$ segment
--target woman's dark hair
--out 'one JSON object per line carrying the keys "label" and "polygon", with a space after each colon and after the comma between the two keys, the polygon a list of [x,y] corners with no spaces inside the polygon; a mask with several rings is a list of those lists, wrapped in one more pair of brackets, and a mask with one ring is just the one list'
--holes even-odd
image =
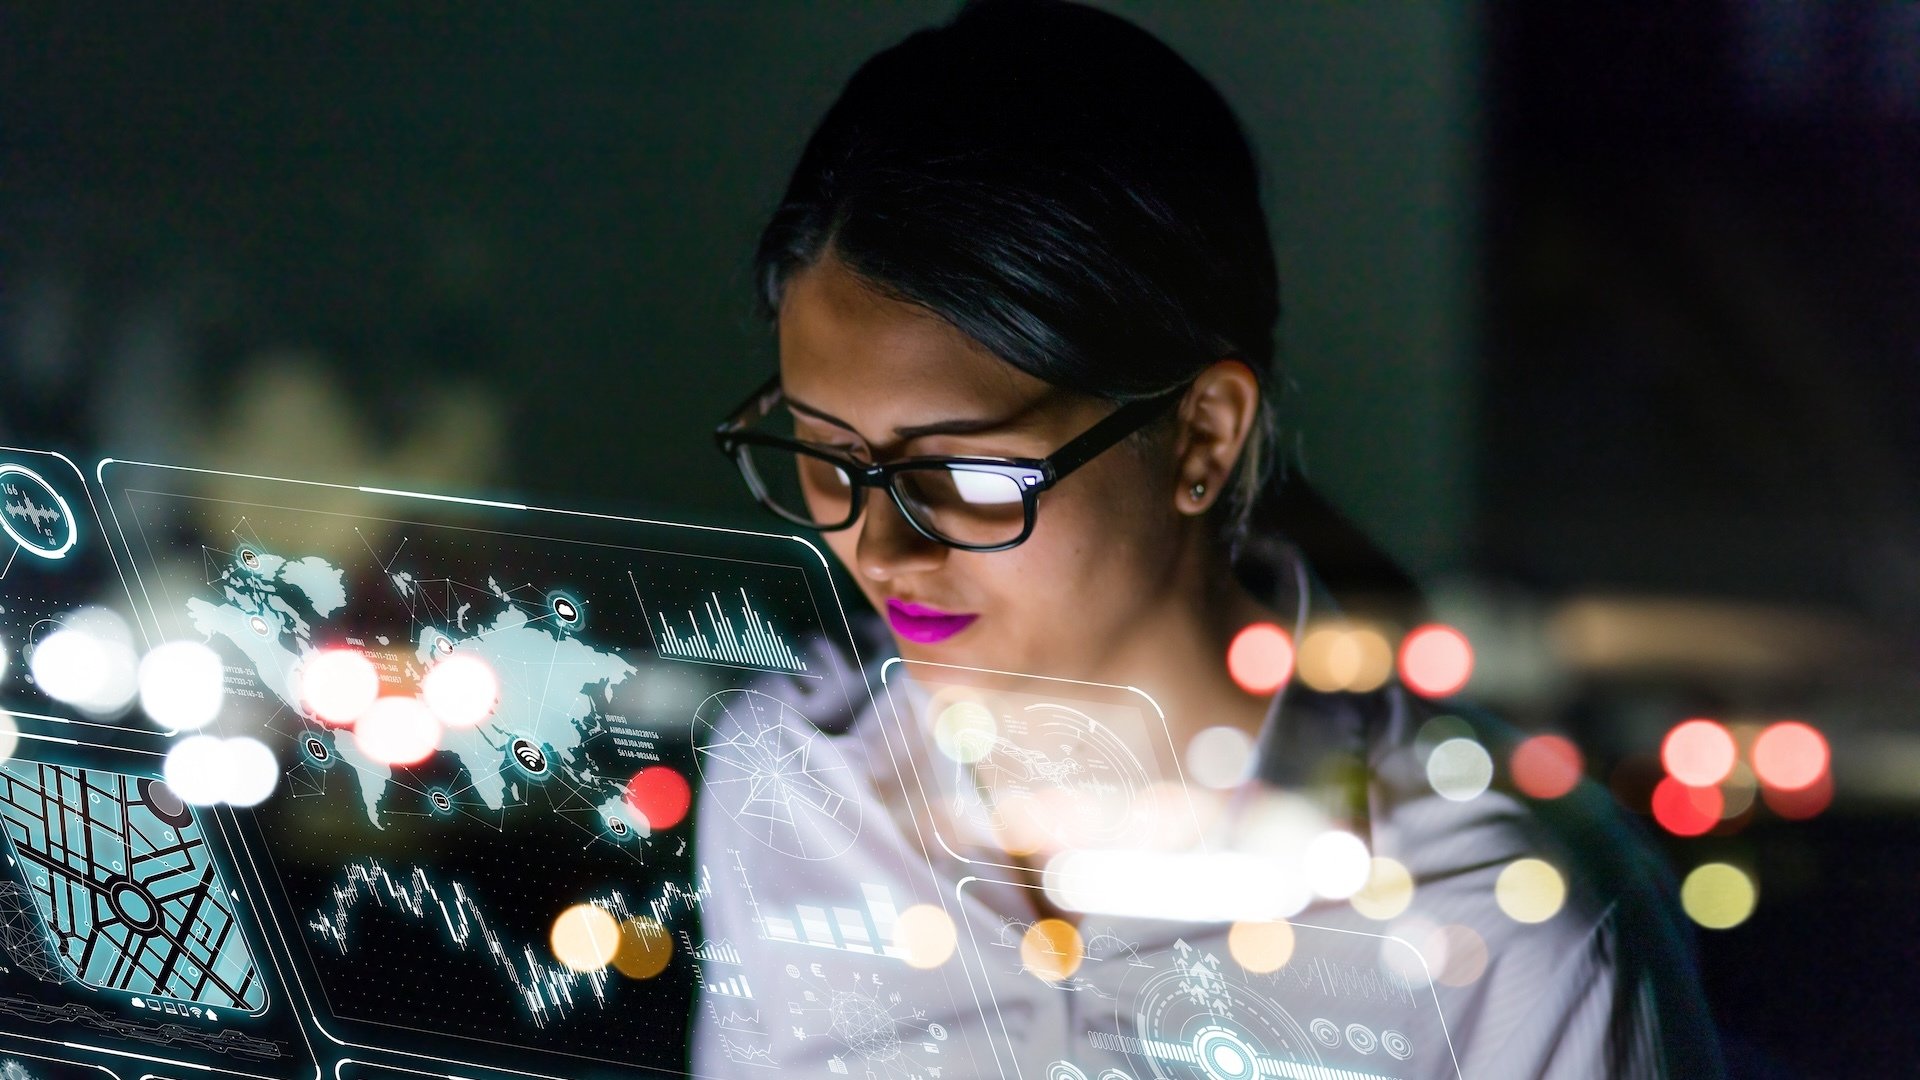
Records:
{"label": "woman's dark hair", "polygon": [[1268,481],[1276,450],[1272,392],[1279,283],[1255,157],[1233,110],[1206,78],[1154,36],[1114,14],[1061,0],[970,0],[949,23],[913,34],[860,66],[810,138],[779,206],[761,236],[754,263],[759,313],[772,322],[790,277],[830,254],[878,292],[932,311],[998,357],[1047,383],[1111,400],[1134,400],[1177,387],[1225,356],[1247,363],[1266,390],[1257,424],[1226,499],[1227,535],[1237,542],[1302,497],[1332,513],[1302,485]]}

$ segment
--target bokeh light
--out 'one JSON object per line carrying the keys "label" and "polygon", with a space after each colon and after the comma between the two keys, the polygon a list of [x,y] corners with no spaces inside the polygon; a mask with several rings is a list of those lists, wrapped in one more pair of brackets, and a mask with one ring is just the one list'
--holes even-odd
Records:
{"label": "bokeh light", "polygon": [[1442,714],[1433,717],[1424,722],[1416,732],[1413,745],[1419,760],[1424,764],[1436,747],[1449,740],[1458,738],[1477,739],[1476,732],[1466,720],[1454,715]]}
{"label": "bokeh light", "polygon": [[1826,739],[1810,725],[1797,721],[1785,721],[1768,726],[1755,741],[1752,750],[1753,769],[1760,781],[1772,788],[1784,791],[1802,790],[1816,784],[1829,768],[1830,753]]}
{"label": "bokeh light", "polygon": [[1356,669],[1343,688],[1358,693],[1368,693],[1384,685],[1393,674],[1394,664],[1394,650],[1387,637],[1378,630],[1371,627],[1361,626],[1347,631],[1347,642],[1357,658]]}
{"label": "bokeh light", "polygon": [[1422,951],[1438,982],[1451,987],[1465,987],[1478,980],[1486,970],[1489,959],[1489,951],[1483,936],[1464,924],[1449,924],[1438,928],[1429,935]]}
{"label": "bokeh light", "polygon": [[642,769],[629,780],[625,793],[626,802],[645,822],[650,831],[657,833],[673,828],[684,819],[691,805],[692,793],[688,781],[674,768],[664,765],[653,765]]}
{"label": "bokeh light", "polygon": [[550,942],[554,956],[563,965],[577,972],[588,973],[604,969],[614,960],[621,946],[622,930],[614,916],[601,907],[591,904],[577,904],[566,909],[556,918],[551,929]]}
{"label": "bokeh light", "polygon": [[1187,766],[1192,777],[1202,785],[1218,790],[1230,789],[1242,783],[1250,774],[1253,758],[1253,741],[1246,733],[1235,727],[1221,725],[1202,730],[1188,743]]}
{"label": "bokeh light", "polygon": [[1297,668],[1300,679],[1312,689],[1323,692],[1334,692],[1347,688],[1358,673],[1361,660],[1358,649],[1344,628],[1329,624],[1323,624],[1309,629],[1300,642],[1297,657]]}
{"label": "bokeh light", "polygon": [[1295,947],[1295,935],[1291,924],[1283,919],[1268,921],[1240,921],[1233,924],[1228,933],[1228,946],[1230,954],[1243,969],[1256,974],[1267,974],[1278,970],[1290,960]]}
{"label": "bokeh light", "polygon": [[619,923],[619,937],[611,962],[612,966],[625,977],[638,980],[653,978],[665,970],[673,956],[672,936],[665,926],[653,918],[642,916],[631,916]]}
{"label": "bokeh light", "polygon": [[448,728],[473,727],[491,716],[498,705],[499,681],[490,666],[478,657],[467,653],[456,653],[440,660],[430,668],[421,683],[421,696],[440,722]]}
{"label": "bokeh light", "polygon": [[354,740],[359,749],[374,761],[388,765],[413,765],[425,760],[438,748],[442,729],[434,714],[417,698],[409,696],[388,696],[375,700],[354,725]]}
{"label": "bokeh light", "polygon": [[1737,748],[1730,732],[1720,723],[1706,719],[1690,719],[1675,726],[1664,739],[1661,751],[1662,762],[1670,776],[1688,786],[1698,788],[1716,785],[1729,774],[1737,757]]}
{"label": "bokeh light", "polygon": [[1484,793],[1490,784],[1494,772],[1491,756],[1478,742],[1470,738],[1454,738],[1441,743],[1428,757],[1426,771],[1429,783],[1435,792],[1452,801],[1468,801]]}
{"label": "bokeh light", "polygon": [[1355,834],[1341,830],[1327,830],[1308,843],[1302,855],[1302,867],[1309,885],[1317,895],[1331,899],[1348,899],[1368,882],[1372,861],[1365,845]]}
{"label": "bokeh light", "polygon": [[1752,770],[1743,762],[1737,762],[1728,777],[1718,785],[1722,798],[1721,821],[1730,822],[1748,813],[1755,804],[1759,786]]}
{"label": "bokeh light", "polygon": [[1502,911],[1517,922],[1531,924],[1543,922],[1557,914],[1564,906],[1567,890],[1565,879],[1553,865],[1538,858],[1522,858],[1511,863],[1500,872],[1495,884],[1495,899]]}
{"label": "bokeh light", "polygon": [[1751,876],[1739,868],[1723,862],[1710,862],[1697,867],[1686,876],[1681,887],[1681,901],[1683,909],[1694,922],[1707,929],[1729,929],[1747,921],[1757,905],[1757,887]]}
{"label": "bokeh light", "polygon": [[896,917],[893,944],[904,952],[904,958],[910,966],[925,970],[936,968],[947,962],[954,954],[957,943],[957,929],[951,917],[938,906],[923,903],[909,906]]}
{"label": "bokeh light", "polygon": [[1044,918],[1035,922],[1022,936],[1020,954],[1024,969],[1046,982],[1059,982],[1073,975],[1084,960],[1084,946],[1078,930],[1069,922],[1056,918]]}
{"label": "bokeh light", "polygon": [[1516,746],[1509,760],[1509,770],[1515,787],[1529,797],[1542,800],[1561,798],[1571,792],[1580,781],[1584,768],[1583,757],[1577,745],[1562,735],[1541,734],[1529,737]]}
{"label": "bokeh light", "polygon": [[270,748],[260,740],[245,736],[223,740],[222,748],[226,759],[226,783],[222,801],[239,806],[253,806],[265,801],[275,790],[281,775],[278,764]]}
{"label": "bokeh light", "polygon": [[1706,833],[1720,821],[1724,803],[1718,786],[1692,787],[1670,776],[1661,780],[1654,789],[1651,799],[1651,812],[1661,826],[1677,836],[1696,836]]}
{"label": "bokeh light", "polygon": [[364,654],[354,649],[336,648],[321,650],[307,657],[300,667],[300,697],[307,710],[323,722],[338,725],[352,724],[371,710],[379,696],[378,672]]}
{"label": "bokeh light", "polygon": [[224,694],[224,666],[218,654],[204,644],[190,641],[164,643],[150,651],[140,662],[138,668],[139,699],[143,709],[156,723],[176,731],[200,728],[213,720],[220,710]]}
{"label": "bokeh light", "polygon": [[1780,817],[1791,820],[1805,820],[1816,816],[1828,808],[1832,801],[1834,792],[1832,774],[1829,770],[1823,773],[1816,782],[1805,788],[1790,790],[1762,786],[1761,796],[1768,808]]}
{"label": "bokeh light", "polygon": [[1386,929],[1380,944],[1380,960],[1385,967],[1417,986],[1432,982],[1445,960],[1445,938],[1436,935],[1440,925],[1423,915],[1409,914],[1391,923]]}
{"label": "bokeh light", "polygon": [[992,752],[996,742],[997,722],[992,709],[977,700],[963,698],[942,706],[936,716],[934,730],[936,744],[947,757],[961,764],[973,764]]}
{"label": "bokeh light", "polygon": [[138,693],[137,658],[129,644],[112,635],[114,625],[104,618],[96,619],[104,633],[70,624],[34,644],[27,666],[34,682],[45,695],[93,714],[111,714],[125,708]]}
{"label": "bokeh light", "polygon": [[1439,624],[1429,624],[1410,631],[1402,641],[1398,659],[1401,680],[1415,692],[1427,697],[1442,698],[1456,694],[1469,681],[1474,665],[1473,651],[1466,636],[1454,628]]}
{"label": "bokeh light", "polygon": [[1364,886],[1350,897],[1350,902],[1357,912],[1369,919],[1385,922],[1398,917],[1410,906],[1414,893],[1414,882],[1410,872],[1401,862],[1388,857],[1376,857],[1371,860],[1368,878]]}
{"label": "bokeh light", "polygon": [[1042,807],[1032,795],[1016,790],[994,803],[997,817],[993,835],[995,842],[1009,855],[1021,857],[1037,854],[1050,843]]}
{"label": "bokeh light", "polygon": [[1243,627],[1234,637],[1227,652],[1227,662],[1229,673],[1235,683],[1248,693],[1258,695],[1271,694],[1285,684],[1294,671],[1295,653],[1292,642],[1284,630],[1272,623],[1260,622]]}
{"label": "bokeh light", "polygon": [[162,772],[165,782],[183,802],[194,805],[213,805],[223,800],[227,789],[227,754],[219,738],[208,735],[195,735],[175,742],[166,755]]}

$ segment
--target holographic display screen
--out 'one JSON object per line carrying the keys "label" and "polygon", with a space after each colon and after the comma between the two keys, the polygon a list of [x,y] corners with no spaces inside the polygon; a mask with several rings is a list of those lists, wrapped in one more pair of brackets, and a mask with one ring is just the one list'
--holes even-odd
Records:
{"label": "holographic display screen", "polygon": [[[772,677],[848,713],[865,688],[841,686],[821,659],[828,641],[851,656],[851,641],[818,553],[797,540],[114,463],[102,475],[154,612],[159,640],[205,640],[221,654],[231,692],[219,729],[266,740],[284,773],[271,799],[236,814],[243,858],[265,882],[277,936],[295,960],[315,1023],[349,1045],[568,1076],[625,1074],[634,1067],[679,1071],[705,959],[695,956],[701,902],[727,882],[695,859],[690,788],[701,781],[693,749],[704,710]],[[335,651],[364,657],[379,690],[352,725],[329,722],[328,686],[306,682]],[[491,707],[469,724],[446,719],[430,690],[434,672],[476,662],[496,681]],[[610,927],[618,940],[608,963],[568,966],[568,949]],[[410,762],[423,708],[437,723],[430,749]]]}

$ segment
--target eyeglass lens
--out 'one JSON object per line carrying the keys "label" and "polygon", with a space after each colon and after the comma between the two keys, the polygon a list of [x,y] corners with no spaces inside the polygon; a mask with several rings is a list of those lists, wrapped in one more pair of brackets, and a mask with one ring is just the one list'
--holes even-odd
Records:
{"label": "eyeglass lens", "polygon": [[[898,470],[891,478],[907,513],[927,531],[949,542],[985,547],[1018,539],[1025,527],[1026,512],[1020,484],[1014,477],[983,467],[936,465]],[[775,510],[794,521],[829,529],[847,523],[852,513],[853,489],[846,471],[827,458],[790,449],[748,443],[740,448],[740,465]]]}

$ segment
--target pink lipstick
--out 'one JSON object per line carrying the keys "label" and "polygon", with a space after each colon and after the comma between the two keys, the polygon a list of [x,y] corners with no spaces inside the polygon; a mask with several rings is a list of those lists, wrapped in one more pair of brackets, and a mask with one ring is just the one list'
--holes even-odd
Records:
{"label": "pink lipstick", "polygon": [[957,634],[973,623],[979,616],[975,614],[953,614],[923,605],[888,599],[886,606],[886,615],[889,623],[900,636],[916,643],[929,644],[943,641]]}

